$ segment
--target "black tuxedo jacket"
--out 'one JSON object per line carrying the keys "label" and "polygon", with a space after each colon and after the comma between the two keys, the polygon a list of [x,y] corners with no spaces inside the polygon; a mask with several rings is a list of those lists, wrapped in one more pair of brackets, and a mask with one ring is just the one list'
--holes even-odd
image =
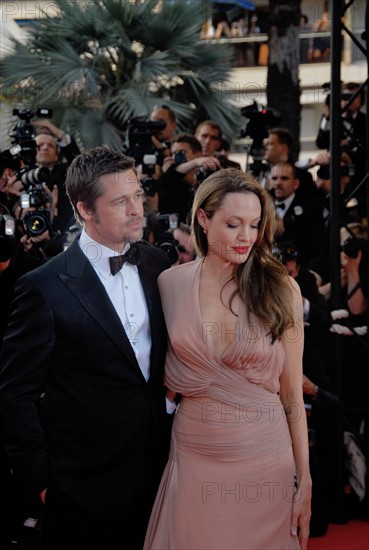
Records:
{"label": "black tuxedo jacket", "polygon": [[283,219],[285,230],[283,234],[277,236],[277,241],[293,241],[300,252],[301,265],[307,266],[311,259],[317,256],[321,255],[322,245],[322,239],[324,232],[323,208],[320,200],[307,199],[306,197],[300,197],[297,192]]}
{"label": "black tuxedo jacket", "polygon": [[19,279],[0,361],[0,399],[2,419],[7,438],[7,451],[15,474],[28,494],[38,495],[46,487],[54,487],[81,506],[85,511],[122,518],[127,510],[142,510],[155,493],[162,469],[167,458],[167,420],[163,382],[163,372],[166,343],[166,333],[156,281],[159,273],[170,266],[165,253],[149,244],[140,244],[141,262],[139,273],[148,306],[152,339],[150,379],[145,381],[129,341],[109,297],[91,265],[75,241],[69,249]]}

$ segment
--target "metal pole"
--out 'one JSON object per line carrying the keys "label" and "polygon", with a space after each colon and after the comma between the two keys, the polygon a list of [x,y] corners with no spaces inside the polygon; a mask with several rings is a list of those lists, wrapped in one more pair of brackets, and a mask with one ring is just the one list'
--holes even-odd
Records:
{"label": "metal pole", "polygon": [[[341,286],[340,277],[340,241],[339,237],[340,219],[340,187],[341,127],[341,65],[342,45],[341,26],[342,6],[340,1],[331,1],[331,51],[330,55],[331,67],[330,114],[331,125],[330,146],[330,163],[331,185],[330,207],[331,223],[330,243],[331,281],[331,301],[332,309],[339,309],[340,305]],[[341,417],[338,421],[338,433],[342,435],[342,440],[338,437],[337,446],[337,470],[336,474],[337,480],[335,500],[337,520],[344,521],[344,468],[343,445],[343,431],[342,420]],[[340,335],[334,335],[334,356],[336,368],[336,387],[337,395],[341,398],[342,393],[341,354]]]}

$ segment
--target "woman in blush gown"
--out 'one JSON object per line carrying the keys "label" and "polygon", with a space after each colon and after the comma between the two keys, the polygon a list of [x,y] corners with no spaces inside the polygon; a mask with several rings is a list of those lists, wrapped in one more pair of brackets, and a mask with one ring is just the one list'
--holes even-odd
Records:
{"label": "woman in blush gown", "polygon": [[272,254],[275,211],[268,193],[250,176],[236,169],[215,171],[197,190],[192,209],[192,227],[194,240],[200,259],[168,269],[159,276],[159,285],[169,337],[165,379],[169,397],[182,396],[174,418],[170,455],[153,508],[144,546],[145,550],[282,550],[306,548],[309,528],[311,484],[309,469],[307,427],[302,394],[303,313],[301,296],[298,286]]}

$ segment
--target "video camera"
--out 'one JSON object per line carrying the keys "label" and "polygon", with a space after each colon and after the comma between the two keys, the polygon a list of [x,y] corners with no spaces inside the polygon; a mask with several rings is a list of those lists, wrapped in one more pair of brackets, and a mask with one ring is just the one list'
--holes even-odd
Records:
{"label": "video camera", "polygon": [[124,148],[124,152],[135,159],[138,164],[142,163],[145,155],[150,155],[155,154],[155,148],[151,138],[154,135],[165,128],[166,124],[163,120],[151,121],[145,117],[136,117],[129,120],[127,125],[126,144]]}
{"label": "video camera", "polygon": [[250,154],[254,160],[254,171],[257,175],[264,170],[261,165],[264,157],[264,148],[263,141],[268,135],[268,129],[277,126],[281,121],[281,117],[279,111],[273,108],[265,107],[254,100],[253,104],[241,108],[241,116],[245,117],[248,121],[245,127],[241,132],[240,137],[242,138],[249,137],[253,140],[250,149]]}
{"label": "video camera", "polygon": [[142,183],[143,188],[146,194],[150,196],[154,196],[157,189],[158,181],[153,178],[155,171],[155,165],[157,161],[156,153],[154,145],[152,141],[152,136],[165,128],[166,124],[164,120],[151,121],[145,117],[135,117],[128,121],[126,137],[126,143],[124,149],[125,154],[133,157],[137,164],[142,164],[142,172],[147,176]]}
{"label": "video camera", "polygon": [[20,145],[21,149],[19,155],[26,167],[32,169],[36,163],[37,146],[35,140],[36,135],[35,128],[31,123],[31,119],[35,117],[40,118],[52,118],[52,110],[45,108],[38,108],[35,113],[29,109],[13,109],[13,115],[18,116],[18,120],[15,125],[10,136],[14,139],[13,143]]}

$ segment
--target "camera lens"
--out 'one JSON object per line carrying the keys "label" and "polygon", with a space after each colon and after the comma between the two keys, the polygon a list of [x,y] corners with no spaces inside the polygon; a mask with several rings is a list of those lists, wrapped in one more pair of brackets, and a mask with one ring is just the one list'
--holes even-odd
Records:
{"label": "camera lens", "polygon": [[38,167],[26,171],[21,175],[21,180],[24,185],[33,185],[39,183],[48,182],[50,175],[50,170],[46,167]]}
{"label": "camera lens", "polygon": [[179,165],[185,162],[187,162],[187,157],[185,151],[179,151],[174,155],[175,164]]}
{"label": "camera lens", "polygon": [[341,248],[345,255],[353,259],[356,259],[359,253],[359,246],[357,242],[354,238],[350,236],[344,242]]}
{"label": "camera lens", "polygon": [[30,212],[26,214],[23,223],[24,227],[27,233],[32,236],[36,236],[41,234],[45,232],[50,226],[50,220],[47,212]]}
{"label": "camera lens", "polygon": [[320,166],[320,167],[317,171],[317,177],[324,180],[329,180],[330,178],[330,171],[329,166]]}

